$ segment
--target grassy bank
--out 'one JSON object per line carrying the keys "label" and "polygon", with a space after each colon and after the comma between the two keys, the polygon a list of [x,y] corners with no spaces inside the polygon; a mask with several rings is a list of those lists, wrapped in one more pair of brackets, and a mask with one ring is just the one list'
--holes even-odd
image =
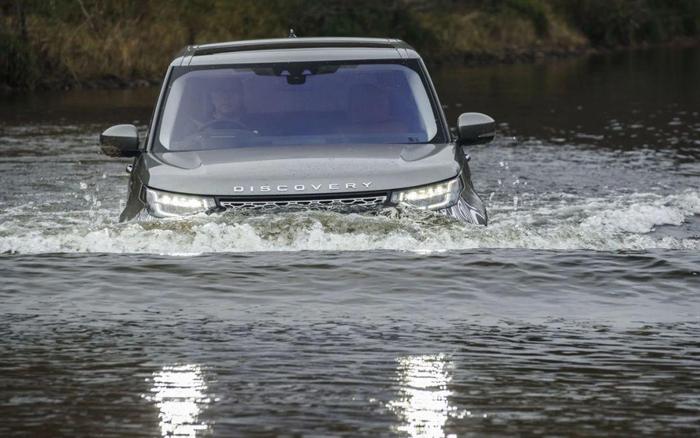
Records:
{"label": "grassy bank", "polygon": [[6,89],[49,88],[92,85],[125,85],[140,81],[158,81],[173,54],[187,44],[217,41],[284,36],[292,26],[300,36],[386,36],[402,38],[412,44],[432,63],[514,61],[555,54],[577,53],[590,49],[664,43],[680,39],[697,40],[700,35],[700,0],[307,0],[0,0],[0,86]]}

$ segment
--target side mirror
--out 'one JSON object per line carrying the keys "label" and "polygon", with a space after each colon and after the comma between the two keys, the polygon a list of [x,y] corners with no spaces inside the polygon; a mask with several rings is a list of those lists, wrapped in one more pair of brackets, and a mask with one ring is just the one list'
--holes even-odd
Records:
{"label": "side mirror", "polygon": [[122,125],[116,125],[109,128],[100,135],[100,142],[102,151],[107,155],[113,157],[134,157],[140,153],[139,146],[139,140],[137,128],[133,125],[127,124]]}
{"label": "side mirror", "polygon": [[467,145],[486,144],[493,140],[495,133],[496,124],[494,119],[487,115],[480,113],[462,113],[458,119],[458,144],[463,145]]}

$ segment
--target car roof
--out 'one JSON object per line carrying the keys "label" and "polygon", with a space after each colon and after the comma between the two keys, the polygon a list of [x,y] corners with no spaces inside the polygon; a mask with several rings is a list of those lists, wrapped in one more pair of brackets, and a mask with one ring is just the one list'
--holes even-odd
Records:
{"label": "car roof", "polygon": [[416,59],[420,57],[411,46],[398,39],[375,38],[325,37],[315,37],[313,38],[285,38],[236,41],[187,46],[183,50],[173,62],[173,65],[205,65],[251,63],[280,62],[327,61],[344,60],[409,59]]}

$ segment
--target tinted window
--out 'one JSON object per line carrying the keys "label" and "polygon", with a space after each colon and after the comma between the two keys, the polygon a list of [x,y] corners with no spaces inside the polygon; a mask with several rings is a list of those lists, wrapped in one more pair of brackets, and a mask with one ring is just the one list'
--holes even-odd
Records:
{"label": "tinted window", "polygon": [[172,82],[161,119],[158,139],[162,147],[176,151],[229,148],[253,145],[301,144],[394,143],[424,143],[432,141],[438,132],[435,115],[419,73],[408,67],[400,64],[315,64],[271,65],[250,67],[230,67],[187,71]]}

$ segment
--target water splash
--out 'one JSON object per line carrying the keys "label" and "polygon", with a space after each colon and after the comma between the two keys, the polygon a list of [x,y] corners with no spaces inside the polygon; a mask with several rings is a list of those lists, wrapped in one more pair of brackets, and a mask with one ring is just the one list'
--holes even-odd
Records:
{"label": "water splash", "polygon": [[344,214],[329,212],[302,212],[248,216],[227,215],[206,216],[177,220],[153,220],[135,223],[119,224],[114,221],[117,212],[96,206],[87,211],[43,213],[31,218],[27,210],[15,208],[0,215],[0,253],[65,253],[80,252],[180,254],[193,254],[217,252],[284,251],[321,250],[336,251],[375,250],[424,251],[459,250],[482,248],[581,249],[612,251],[639,250],[655,248],[680,249],[700,249],[700,237],[686,233],[669,234],[657,231],[661,226],[680,227],[700,214],[700,192],[689,190],[675,195],[639,194],[611,196],[606,198],[582,198],[557,194],[534,197],[521,196],[518,208],[507,202],[491,205],[491,223],[487,228],[461,224],[448,218],[420,212],[392,212],[374,215]]}

